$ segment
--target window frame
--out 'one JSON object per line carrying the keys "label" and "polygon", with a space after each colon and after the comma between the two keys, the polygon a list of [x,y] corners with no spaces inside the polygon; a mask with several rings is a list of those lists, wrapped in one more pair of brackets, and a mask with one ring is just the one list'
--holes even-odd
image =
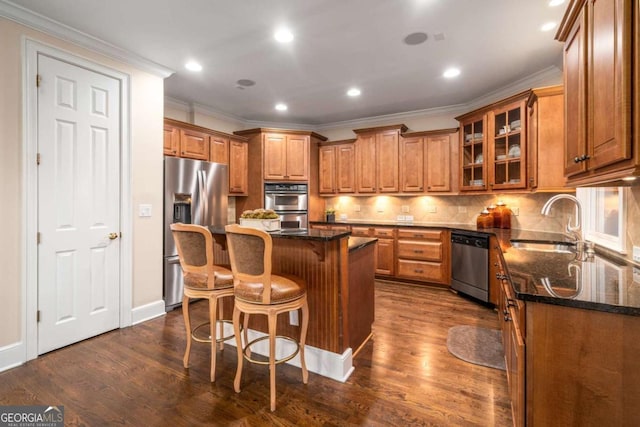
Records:
{"label": "window frame", "polygon": [[[588,187],[588,188],[576,188],[576,196],[580,201],[582,205],[582,231],[584,240],[588,240],[606,248],[617,252],[621,254],[626,254],[626,195],[626,191],[625,187]],[[605,207],[603,201],[603,197],[599,197],[600,193],[613,188],[617,188],[618,192],[618,232],[617,236],[605,233],[601,231],[597,230],[598,215],[604,214]]]}

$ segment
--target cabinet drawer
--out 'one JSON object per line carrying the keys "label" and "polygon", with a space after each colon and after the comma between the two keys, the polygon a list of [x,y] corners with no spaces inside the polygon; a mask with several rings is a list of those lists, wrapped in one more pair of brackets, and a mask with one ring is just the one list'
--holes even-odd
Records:
{"label": "cabinet drawer", "polygon": [[392,238],[394,237],[394,229],[390,228],[374,228],[374,235],[375,237]]}
{"label": "cabinet drawer", "polygon": [[439,283],[445,283],[445,273],[442,264],[430,262],[399,259],[398,262],[398,269],[397,276],[417,280]]}
{"label": "cabinet drawer", "polygon": [[351,232],[353,236],[356,236],[367,237],[371,236],[371,228],[369,227],[355,226],[351,226]]}
{"label": "cabinet drawer", "polygon": [[435,261],[442,261],[443,257],[442,248],[442,242],[428,241],[398,240],[398,257],[418,260]]}
{"label": "cabinet drawer", "polygon": [[431,230],[419,229],[399,228],[398,231],[398,238],[412,238],[419,239],[438,240],[442,240],[443,230]]}

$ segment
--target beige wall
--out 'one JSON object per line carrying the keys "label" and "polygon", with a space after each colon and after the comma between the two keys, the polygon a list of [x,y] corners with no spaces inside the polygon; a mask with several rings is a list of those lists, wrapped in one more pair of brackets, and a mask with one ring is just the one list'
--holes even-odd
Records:
{"label": "beige wall", "polygon": [[[0,137],[2,153],[0,157],[0,199],[2,203],[3,243],[0,247],[0,270],[2,274],[0,286],[3,308],[0,312],[0,347],[20,341],[22,314],[21,288],[23,280],[21,268],[24,261],[25,245],[21,235],[25,213],[22,209],[23,172],[22,167],[23,144],[22,135],[22,68],[23,58],[22,37],[25,36],[96,62],[129,75],[131,85],[130,100],[132,192],[133,258],[133,306],[136,307],[162,299],[162,153],[163,79],[71,44],[43,34],[0,17],[0,56],[2,60],[0,67]],[[150,203],[153,207],[153,217],[140,219],[135,215],[138,203]]]}

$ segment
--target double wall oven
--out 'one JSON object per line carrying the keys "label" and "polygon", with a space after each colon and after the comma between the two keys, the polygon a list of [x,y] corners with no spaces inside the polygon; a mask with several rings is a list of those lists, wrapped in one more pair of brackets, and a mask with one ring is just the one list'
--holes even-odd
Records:
{"label": "double wall oven", "polygon": [[308,229],[308,184],[278,183],[265,183],[265,208],[274,210],[280,216],[281,222],[282,229]]}

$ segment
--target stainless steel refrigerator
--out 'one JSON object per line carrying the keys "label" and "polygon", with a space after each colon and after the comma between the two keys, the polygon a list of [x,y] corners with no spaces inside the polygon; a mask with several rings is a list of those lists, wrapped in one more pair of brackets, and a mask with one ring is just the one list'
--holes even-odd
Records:
{"label": "stainless steel refrigerator", "polygon": [[164,295],[166,311],[171,310],[181,304],[183,287],[182,274],[176,247],[169,225],[177,222],[197,224],[207,226],[223,227],[227,224],[228,190],[228,165],[203,161],[170,157],[165,157],[164,162]]}

